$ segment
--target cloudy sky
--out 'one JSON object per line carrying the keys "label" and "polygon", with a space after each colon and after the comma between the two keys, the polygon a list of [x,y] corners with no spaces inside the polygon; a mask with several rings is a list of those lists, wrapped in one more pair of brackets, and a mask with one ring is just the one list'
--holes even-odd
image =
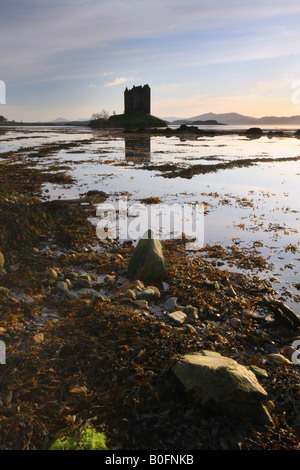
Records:
{"label": "cloudy sky", "polygon": [[0,0],[0,79],[6,83],[6,105],[0,105],[0,114],[14,120],[50,120],[59,117],[70,119],[89,118],[94,113],[105,109],[110,112],[123,113],[123,93],[125,88],[148,83],[152,93],[152,114],[161,117],[177,116],[186,118],[208,112],[236,112],[257,117],[268,115],[286,116],[300,114],[300,104],[293,97],[300,82],[300,0],[80,0]]}

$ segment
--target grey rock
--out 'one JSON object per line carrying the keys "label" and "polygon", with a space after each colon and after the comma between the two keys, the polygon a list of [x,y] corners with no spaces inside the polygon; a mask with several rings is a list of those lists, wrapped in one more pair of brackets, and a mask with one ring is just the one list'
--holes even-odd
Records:
{"label": "grey rock", "polygon": [[76,279],[76,283],[80,286],[84,288],[89,288],[91,285],[91,280],[90,276],[86,275],[82,275],[84,276],[81,276]]}
{"label": "grey rock", "polygon": [[145,300],[135,300],[131,303],[138,308],[143,309],[144,309],[148,310],[149,308],[148,302]]}
{"label": "grey rock", "polygon": [[172,370],[185,389],[188,395],[199,405],[217,413],[221,413],[235,418],[242,419],[261,425],[272,425],[273,423],[270,415],[264,403],[267,402],[267,393],[259,383],[254,373],[231,358],[225,357],[214,351],[201,351],[196,353],[184,355],[175,365]]}
{"label": "grey rock", "polygon": [[170,312],[176,310],[177,306],[177,299],[176,297],[172,297],[168,299],[167,299],[165,303],[165,310],[169,311]]}
{"label": "grey rock", "polygon": [[194,321],[198,319],[198,310],[197,308],[192,306],[193,305],[189,305],[185,307],[185,312],[189,321]]}
{"label": "grey rock", "polygon": [[56,288],[61,291],[68,294],[69,292],[68,286],[67,282],[60,281],[56,283]]}
{"label": "grey rock", "polygon": [[162,246],[159,240],[151,230],[148,230],[139,241],[129,263],[127,274],[129,279],[152,280],[160,278],[165,269]]}
{"label": "grey rock", "polygon": [[80,296],[91,298],[97,298],[101,299],[103,298],[102,294],[94,289],[90,288],[81,288],[81,289],[77,291],[77,295]]}
{"label": "grey rock", "polygon": [[145,289],[140,292],[137,293],[137,297],[138,299],[147,300],[151,300],[155,298],[155,291],[152,289]]}

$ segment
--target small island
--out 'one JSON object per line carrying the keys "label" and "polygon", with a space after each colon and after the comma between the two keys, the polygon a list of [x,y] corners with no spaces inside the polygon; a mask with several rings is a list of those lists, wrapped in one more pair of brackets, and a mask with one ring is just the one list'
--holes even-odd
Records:
{"label": "small island", "polygon": [[108,119],[102,118],[91,120],[90,127],[97,129],[109,128],[126,129],[141,128],[143,129],[157,127],[167,127],[167,123],[161,119],[151,115],[150,109],[151,105],[151,91],[149,85],[147,84],[143,86],[133,86],[132,90],[125,89],[124,96],[124,113],[110,116]]}
{"label": "small island", "polygon": [[107,128],[120,129],[146,129],[160,127],[167,127],[167,123],[164,121],[150,114],[145,113],[141,114],[137,113],[123,113],[125,114],[112,115],[107,119],[103,118],[95,119],[90,122],[89,126],[95,129],[103,129]]}

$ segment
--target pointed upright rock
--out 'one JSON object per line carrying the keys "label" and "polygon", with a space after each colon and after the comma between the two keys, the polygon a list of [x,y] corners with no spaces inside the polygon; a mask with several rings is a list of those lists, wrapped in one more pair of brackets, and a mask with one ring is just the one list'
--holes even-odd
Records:
{"label": "pointed upright rock", "polygon": [[160,278],[165,269],[162,245],[154,233],[149,229],[139,241],[130,261],[127,274],[130,279],[137,279],[151,281]]}

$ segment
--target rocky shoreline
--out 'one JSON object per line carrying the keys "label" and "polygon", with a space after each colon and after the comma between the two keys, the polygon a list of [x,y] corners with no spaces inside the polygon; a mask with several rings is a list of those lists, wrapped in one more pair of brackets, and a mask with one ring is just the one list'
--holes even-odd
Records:
{"label": "rocky shoreline", "polygon": [[[276,299],[271,284],[256,277],[251,278],[221,268],[207,258],[205,248],[194,255],[186,250],[187,237],[161,243],[159,256],[164,268],[152,276],[139,265],[138,271],[130,268],[136,249],[131,242],[123,243],[108,239],[99,240],[89,219],[95,214],[95,203],[109,197],[104,193],[85,194],[85,204],[62,201],[42,202],[42,184],[46,181],[71,182],[63,168],[41,169],[27,165],[15,152],[4,157],[1,163],[0,238],[0,292],[1,300],[0,339],[6,346],[6,363],[0,367],[0,449],[48,449],[55,439],[71,435],[78,439],[82,430],[89,426],[106,435],[108,449],[214,450],[219,449],[274,450],[279,449],[300,450],[300,403],[299,366],[291,362],[297,351],[292,345],[300,339],[300,330],[293,312]],[[212,252],[222,254],[216,247],[209,247]],[[153,260],[153,245],[147,258]]]}

